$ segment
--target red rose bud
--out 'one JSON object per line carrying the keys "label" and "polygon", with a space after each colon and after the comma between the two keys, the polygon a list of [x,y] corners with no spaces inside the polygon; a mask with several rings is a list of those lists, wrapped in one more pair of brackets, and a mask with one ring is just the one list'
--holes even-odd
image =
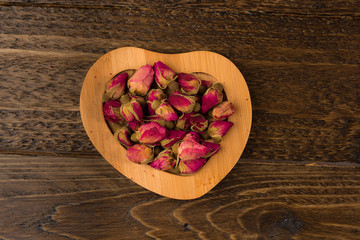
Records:
{"label": "red rose bud", "polygon": [[148,116],[144,117],[144,122],[148,123],[152,122],[156,122],[162,126],[164,127],[166,126],[166,122],[162,117],[155,115],[151,115],[153,116]]}
{"label": "red rose bud", "polygon": [[181,88],[182,92],[186,93],[187,94],[193,95],[198,93],[201,82],[195,75],[183,73],[180,73],[177,80],[179,85]]}
{"label": "red rose bud", "polygon": [[177,91],[178,92],[174,92],[169,98],[168,101],[172,107],[173,106],[176,109],[184,113],[189,113],[193,111],[196,102],[196,98],[194,96],[190,96],[181,94]]}
{"label": "red rose bud", "polygon": [[222,102],[223,96],[223,94],[218,89],[211,87],[205,93],[202,98],[202,101],[201,112],[204,114],[213,107]]}
{"label": "red rose bud", "polygon": [[210,157],[214,155],[218,152],[220,148],[220,144],[211,142],[206,142],[206,141],[201,144],[209,148],[211,151],[206,157],[206,158]]}
{"label": "red rose bud", "polygon": [[186,131],[178,130],[167,130],[167,134],[165,138],[160,142],[162,147],[167,148],[171,147],[177,142],[181,140],[182,140],[186,133]]}
{"label": "red rose bud", "polygon": [[146,102],[144,98],[145,97],[138,96],[130,93],[128,94],[130,101],[133,99],[140,103],[142,107],[145,107],[146,106]]}
{"label": "red rose bud", "polygon": [[190,117],[190,129],[193,131],[203,132],[208,126],[208,121],[203,115],[199,114],[195,114]]}
{"label": "red rose bud", "polygon": [[181,159],[187,161],[185,160],[190,160],[200,158],[205,156],[209,154],[211,150],[205,146],[204,146],[192,139],[188,139],[182,142],[181,142],[178,148],[178,154],[180,158]]}
{"label": "red rose bud", "polygon": [[128,122],[128,125],[130,128],[131,129],[134,131],[137,131],[139,128],[143,123],[143,121],[139,121],[136,120]]}
{"label": "red rose bud", "polygon": [[225,101],[221,103],[213,108],[212,113],[212,117],[217,120],[222,120],[226,119],[232,115],[235,111],[235,109],[232,103],[228,101]]}
{"label": "red rose bud", "polygon": [[190,119],[193,114],[194,116],[194,113],[192,112],[190,113],[184,113],[180,116],[176,122],[176,127],[180,129],[187,130],[190,126]]}
{"label": "red rose bud", "polygon": [[154,160],[154,161],[149,164],[153,168],[166,171],[171,169],[175,164],[176,162],[173,156],[173,154],[171,150],[170,149],[166,149],[164,150],[158,154],[158,155]]}
{"label": "red rose bud", "polygon": [[131,147],[133,144],[133,142],[131,140],[131,134],[130,129],[124,126],[124,127],[121,128],[117,130],[114,134],[115,137],[117,141],[121,143],[121,144],[127,148]]}
{"label": "red rose bud", "polygon": [[155,111],[151,106],[152,102],[156,100],[160,101],[166,98],[166,96],[161,89],[153,89],[151,90],[150,90],[147,96],[147,102],[148,110],[150,115],[155,115]]}
{"label": "red rose bud", "polygon": [[129,122],[133,121],[135,120],[140,122],[143,118],[143,113],[142,108],[140,103],[133,99],[129,102],[121,106],[121,114],[126,121]]}
{"label": "red rose bud", "polygon": [[217,81],[216,78],[215,78],[211,75],[204,73],[199,72],[195,73],[191,73],[194,75],[198,77],[201,81],[201,85],[205,87],[206,89],[210,87],[212,84],[212,83]]}
{"label": "red rose bud", "polygon": [[142,144],[136,144],[129,148],[126,154],[127,158],[131,161],[138,164],[146,164],[150,162],[154,159],[154,156],[153,149]]}
{"label": "red rose bud", "polygon": [[139,130],[139,135],[138,139],[140,143],[148,144],[151,145],[155,145],[166,137],[166,128],[155,122],[151,122],[151,123],[144,124],[139,127],[138,132]]}
{"label": "red rose bud", "polygon": [[103,108],[103,113],[105,120],[107,120],[113,123],[121,121],[122,119],[120,112],[121,103],[118,101],[114,100],[110,100],[110,101],[104,103]]}
{"label": "red rose bud", "polygon": [[221,140],[223,137],[229,130],[233,125],[233,123],[228,121],[213,121],[215,122],[211,122],[208,129],[208,132],[212,139],[217,140]]}
{"label": "red rose bud", "polygon": [[159,105],[159,106],[155,111],[155,113],[159,116],[161,116],[164,120],[169,121],[174,121],[178,119],[178,117],[175,111],[171,106],[169,103],[164,102]]}
{"label": "red rose bud", "polygon": [[150,65],[144,65],[136,71],[133,75],[128,81],[128,87],[130,92],[134,94],[142,95],[146,95],[149,90],[151,85],[153,81],[154,71]]}
{"label": "red rose bud", "polygon": [[113,79],[109,80],[105,85],[105,95],[112,99],[118,99],[124,92],[128,78],[128,73],[124,73],[116,75]]}
{"label": "red rose bud", "polygon": [[184,160],[180,160],[179,165],[179,167],[181,174],[187,175],[185,174],[192,174],[199,170],[206,162],[206,159],[203,158],[199,158],[197,159],[185,161]]}
{"label": "red rose bud", "polygon": [[161,89],[165,89],[170,83],[176,79],[175,72],[166,65],[160,61],[157,61],[153,66],[155,73],[155,80],[157,84]]}
{"label": "red rose bud", "polygon": [[183,141],[189,140],[189,139],[193,140],[197,142],[200,142],[200,137],[198,133],[194,132],[189,132],[184,136]]}

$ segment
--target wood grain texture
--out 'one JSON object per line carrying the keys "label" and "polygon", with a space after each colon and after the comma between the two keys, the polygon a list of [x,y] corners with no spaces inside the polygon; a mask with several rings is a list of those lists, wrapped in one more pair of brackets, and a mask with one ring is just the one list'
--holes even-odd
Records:
{"label": "wood grain texture", "polygon": [[197,200],[183,201],[165,198],[144,189],[121,175],[102,158],[83,158],[6,155],[0,157],[0,238],[5,239],[166,239],[345,239],[358,239],[360,231],[360,169],[358,164],[348,164],[344,166],[333,164],[300,164],[295,162],[279,163],[243,159],[224,180],[206,195]]}

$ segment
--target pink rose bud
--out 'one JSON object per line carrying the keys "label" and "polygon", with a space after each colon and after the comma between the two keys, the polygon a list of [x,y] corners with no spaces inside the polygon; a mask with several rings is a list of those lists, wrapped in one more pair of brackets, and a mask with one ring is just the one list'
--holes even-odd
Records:
{"label": "pink rose bud", "polygon": [[166,121],[161,117],[157,115],[154,115],[150,116],[146,116],[144,117],[144,121],[145,123],[156,122],[162,126],[165,127],[166,123]]}
{"label": "pink rose bud", "polygon": [[176,91],[169,97],[168,102],[176,109],[184,113],[189,113],[193,111],[196,102],[196,98],[194,96],[190,96],[181,94],[177,91]]}
{"label": "pink rose bud", "polygon": [[185,141],[181,142],[178,148],[178,154],[180,158],[181,159],[187,161],[185,160],[190,160],[200,158],[205,156],[209,154],[211,150],[205,146],[204,146],[192,139],[188,139]]}
{"label": "pink rose bud", "polygon": [[153,149],[142,144],[136,144],[129,148],[126,154],[127,158],[131,161],[138,164],[146,164],[150,162],[154,159],[154,156]]}
{"label": "pink rose bud", "polygon": [[184,113],[180,116],[176,122],[176,127],[180,129],[187,130],[190,126],[191,125],[190,122],[191,116],[195,114],[192,112],[190,113]]}
{"label": "pink rose bud", "polygon": [[193,131],[203,132],[208,126],[208,121],[203,115],[199,114],[195,114],[190,117],[190,129]]}
{"label": "pink rose bud", "polygon": [[189,161],[180,160],[179,165],[179,167],[181,174],[187,175],[185,174],[192,174],[199,170],[206,162],[206,159],[202,158],[197,158],[199,159],[187,160]]}
{"label": "pink rose bud", "polygon": [[211,87],[205,92],[205,93],[202,98],[202,101],[201,112],[204,114],[213,107],[222,102],[223,96],[223,94],[218,89]]}
{"label": "pink rose bud", "polygon": [[141,104],[134,99],[129,102],[121,106],[120,112],[123,117],[128,124],[131,129],[135,131],[138,129],[142,122],[143,116],[143,114]]}
{"label": "pink rose bud", "polygon": [[128,87],[130,92],[134,94],[142,95],[146,95],[149,90],[151,85],[153,81],[154,71],[150,65],[144,65],[136,71],[133,75],[128,81]]}
{"label": "pink rose bud", "polygon": [[157,84],[161,89],[165,89],[170,83],[176,79],[175,72],[166,65],[160,61],[157,61],[153,66],[155,73],[155,80]]}
{"label": "pink rose bud", "polygon": [[124,72],[126,73],[119,74],[117,75],[106,83],[105,86],[105,93],[109,98],[114,99],[118,99],[124,92],[128,78],[128,73]]}
{"label": "pink rose bud", "polygon": [[167,148],[171,147],[177,142],[181,140],[182,140],[186,133],[185,131],[179,130],[167,130],[167,134],[165,138],[160,142],[162,147]]}
{"label": "pink rose bud", "polygon": [[147,96],[147,102],[148,110],[150,115],[155,115],[155,111],[151,106],[152,102],[156,100],[160,101],[166,98],[166,96],[161,89],[153,89],[151,90],[150,90]]}
{"label": "pink rose bud", "polygon": [[198,133],[194,132],[189,132],[184,136],[183,141],[189,140],[189,139],[193,140],[197,142],[200,142],[200,135]]}
{"label": "pink rose bud", "polygon": [[235,111],[235,109],[232,103],[228,101],[225,101],[221,103],[213,108],[212,113],[212,117],[217,120],[222,120],[226,119],[232,115]]}
{"label": "pink rose bud", "polygon": [[151,145],[155,145],[157,144],[166,137],[166,128],[155,122],[149,122],[151,123],[144,124],[140,126],[138,130],[139,134],[139,138],[138,139],[140,143],[148,144]]}
{"label": "pink rose bud", "polygon": [[177,80],[182,91],[183,92],[187,94],[193,95],[198,93],[201,83],[200,79],[195,76],[195,75],[183,73],[180,73]]}
{"label": "pink rose bud", "polygon": [[103,108],[103,113],[105,120],[107,120],[113,123],[121,121],[122,119],[120,112],[121,103],[118,101],[114,100],[110,100],[110,101],[104,103]]}
{"label": "pink rose bud", "polygon": [[170,149],[166,149],[164,150],[158,154],[158,155],[154,160],[154,161],[149,164],[153,168],[166,171],[171,169],[175,164],[176,162],[173,156],[173,154],[171,150]]}
{"label": "pink rose bud", "polygon": [[169,121],[174,121],[178,119],[178,117],[175,111],[171,106],[169,103],[164,102],[159,105],[159,106],[155,111],[155,113],[159,116],[161,116],[164,120]]}
{"label": "pink rose bud", "polygon": [[142,107],[145,107],[146,106],[146,102],[144,98],[145,97],[138,96],[130,93],[128,94],[130,101],[133,99],[140,103]]}
{"label": "pink rose bud", "polygon": [[130,129],[124,126],[124,127],[121,128],[117,130],[114,134],[115,137],[117,141],[121,143],[124,147],[128,148],[132,146],[133,144],[133,142],[131,140],[131,133]]}
{"label": "pink rose bud", "polygon": [[221,140],[223,137],[229,130],[233,125],[233,123],[228,121],[215,121],[210,123],[208,130],[209,135],[215,140]]}
{"label": "pink rose bud", "polygon": [[209,148],[211,151],[206,157],[206,158],[210,157],[214,155],[218,152],[220,148],[220,144],[211,142],[206,142],[206,141],[201,144]]}

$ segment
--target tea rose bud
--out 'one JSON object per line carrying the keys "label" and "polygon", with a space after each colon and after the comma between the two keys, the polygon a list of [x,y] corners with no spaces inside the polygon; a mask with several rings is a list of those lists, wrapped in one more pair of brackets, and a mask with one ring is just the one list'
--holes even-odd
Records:
{"label": "tea rose bud", "polygon": [[201,144],[207,147],[211,150],[209,154],[205,157],[207,158],[210,157],[214,155],[218,152],[220,148],[220,144],[211,142],[207,142],[205,141]]}
{"label": "tea rose bud", "polygon": [[147,96],[147,101],[148,111],[150,115],[155,115],[155,111],[153,107],[152,109],[152,103],[156,100],[160,101],[166,98],[166,96],[161,89],[154,89],[150,90]]}
{"label": "tea rose bud", "polygon": [[208,147],[204,146],[192,139],[188,139],[182,142],[181,142],[178,148],[178,154],[181,160],[190,160],[200,158],[205,156],[209,154],[211,150]]}
{"label": "tea rose bud", "polygon": [[113,78],[107,82],[106,81],[105,88],[105,95],[106,95],[111,99],[118,99],[124,92],[128,78],[128,73],[125,72],[117,75]]}
{"label": "tea rose bud", "polygon": [[213,121],[215,122],[211,122],[208,129],[208,132],[212,139],[217,140],[221,140],[223,137],[229,130],[233,125],[233,123],[228,121]]}
{"label": "tea rose bud", "polygon": [[184,113],[189,113],[193,111],[196,102],[196,98],[193,96],[184,95],[179,93],[180,92],[175,92],[169,97],[168,101],[172,107],[173,106],[176,109]]}
{"label": "tea rose bud", "polygon": [[179,85],[181,88],[182,92],[188,94],[193,95],[198,93],[201,82],[195,75],[183,73],[180,73],[177,80]]}
{"label": "tea rose bud", "polygon": [[133,99],[140,103],[143,108],[146,106],[146,102],[144,98],[144,97],[139,96],[129,93],[128,94],[130,101]]}
{"label": "tea rose bud", "polygon": [[215,106],[211,112],[211,116],[216,120],[222,120],[226,119],[232,115],[235,111],[235,109],[232,103],[228,101],[225,101],[219,104],[220,105]]}
{"label": "tea rose bud", "polygon": [[202,101],[201,112],[204,114],[213,107],[222,102],[223,96],[222,92],[215,88],[211,87],[205,92],[205,93],[202,97]]}
{"label": "tea rose bud", "polygon": [[144,65],[136,71],[133,75],[128,81],[128,87],[130,92],[134,94],[142,95],[142,96],[147,94],[153,81],[154,72],[153,68],[149,65]]}
{"label": "tea rose bud", "polygon": [[173,156],[173,154],[171,150],[170,149],[166,149],[164,150],[158,154],[158,155],[154,160],[154,161],[149,164],[153,168],[166,171],[171,169],[175,164],[176,162]]}
{"label": "tea rose bud", "polygon": [[133,144],[133,142],[131,140],[131,133],[130,129],[124,126],[124,127],[121,128],[117,130],[114,134],[115,137],[117,141],[121,143],[125,148],[128,148],[132,146]]}
{"label": "tea rose bud", "polygon": [[175,72],[166,65],[160,61],[157,61],[153,66],[155,73],[155,80],[157,84],[161,89],[165,89],[170,83],[176,79]]}
{"label": "tea rose bud", "polygon": [[138,139],[140,143],[146,144],[153,145],[157,144],[166,137],[166,128],[155,122],[149,122],[151,123],[144,124],[140,126],[138,130],[139,134],[139,135]]}
{"label": "tea rose bud", "polygon": [[193,140],[197,142],[200,142],[200,137],[198,133],[194,132],[189,132],[184,136],[183,141],[189,140],[189,139]]}
{"label": "tea rose bud", "polygon": [[120,112],[123,117],[127,123],[128,123],[130,128],[133,130],[137,130],[137,129],[140,125],[143,118],[143,113],[142,108],[139,102],[138,102],[134,99],[133,98],[130,102],[125,104],[121,106]]}
{"label": "tea rose bud", "polygon": [[153,149],[142,144],[138,144],[134,145],[128,149],[126,155],[129,160],[135,163],[140,164],[146,164],[150,162],[154,159]]}
{"label": "tea rose bud", "polygon": [[204,86],[205,89],[209,88],[212,84],[212,83],[217,81],[216,78],[211,75],[204,73],[198,72],[196,73],[191,73],[194,75],[198,77],[201,81],[201,85]]}
{"label": "tea rose bud", "polygon": [[197,158],[199,159],[187,160],[189,161],[180,160],[179,165],[179,167],[181,174],[185,175],[190,174],[192,174],[199,170],[206,162],[206,159],[202,158]]}
{"label": "tea rose bud", "polygon": [[190,113],[184,113],[180,116],[176,122],[176,127],[183,130],[187,130],[190,126],[190,119],[193,114],[194,116],[194,113],[192,112]]}
{"label": "tea rose bud", "polygon": [[104,103],[103,108],[103,113],[105,120],[107,120],[113,123],[121,121],[122,119],[120,112],[121,104],[119,101],[114,100],[110,100],[110,101]]}
{"label": "tea rose bud", "polygon": [[164,120],[169,121],[174,121],[178,119],[178,117],[175,111],[171,106],[169,103],[163,102],[156,108],[155,113],[159,116],[161,116]]}
{"label": "tea rose bud", "polygon": [[163,118],[157,115],[151,115],[153,116],[148,116],[144,117],[144,122],[148,123],[152,122],[156,122],[162,126],[165,127],[167,123]]}
{"label": "tea rose bud", "polygon": [[190,117],[190,129],[193,131],[203,132],[208,126],[208,121],[203,115],[199,114],[195,114]]}
{"label": "tea rose bud", "polygon": [[177,142],[181,140],[182,140],[186,133],[185,131],[179,130],[167,130],[167,134],[166,136],[160,143],[162,147],[167,148],[171,147]]}

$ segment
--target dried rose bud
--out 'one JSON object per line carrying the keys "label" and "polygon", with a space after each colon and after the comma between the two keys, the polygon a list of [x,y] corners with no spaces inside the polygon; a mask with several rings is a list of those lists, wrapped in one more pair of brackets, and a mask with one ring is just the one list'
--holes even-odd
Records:
{"label": "dried rose bud", "polygon": [[128,87],[130,92],[134,94],[142,95],[146,95],[149,90],[151,85],[153,81],[154,72],[153,68],[149,65],[144,65],[136,71],[133,75],[128,81]]}
{"label": "dried rose bud", "polygon": [[144,124],[140,126],[138,130],[139,134],[139,135],[138,139],[140,143],[149,144],[149,145],[153,145],[157,144],[166,137],[166,128],[155,122],[149,122],[151,123]]}
{"label": "dried rose bud", "polygon": [[156,100],[160,101],[166,98],[166,96],[161,89],[153,89],[151,90],[150,90],[147,96],[147,102],[148,110],[150,115],[155,115],[155,111],[151,106],[152,103]]}
{"label": "dried rose bud", "polygon": [[183,141],[189,140],[189,139],[193,140],[197,142],[200,142],[200,135],[198,133],[194,132],[189,132],[184,136]]}
{"label": "dried rose bud", "polygon": [[165,127],[167,122],[161,117],[156,115],[151,115],[153,116],[148,116],[144,117],[144,121],[145,123],[156,122],[162,126]]}
{"label": "dried rose bud", "polygon": [[165,138],[160,142],[162,147],[167,148],[171,147],[177,142],[181,140],[182,140],[186,133],[185,131],[179,130],[167,130],[167,134]]}
{"label": "dried rose bud", "polygon": [[134,120],[129,122],[128,121],[128,125],[130,128],[131,129],[134,131],[137,131],[139,127],[143,124],[143,121],[140,121]]}
{"label": "dried rose bud", "polygon": [[203,132],[208,126],[208,120],[201,114],[195,114],[190,117],[190,129],[193,131]]}
{"label": "dried rose bud", "polygon": [[195,75],[183,73],[180,73],[177,80],[179,85],[181,88],[182,92],[188,94],[193,95],[198,93],[201,82]]}
{"label": "dried rose bud", "polygon": [[107,120],[113,123],[121,121],[122,119],[120,112],[121,103],[118,101],[114,100],[110,100],[110,101],[104,103],[103,108],[103,113],[105,120]]}
{"label": "dried rose bud", "polygon": [[179,93],[180,92],[175,92],[169,97],[168,102],[176,109],[184,113],[189,113],[193,111],[196,102],[196,98],[193,96],[184,95]]}
{"label": "dried rose bud", "polygon": [[131,129],[136,131],[141,124],[143,117],[142,107],[141,107],[140,103],[134,99],[127,103],[121,106],[120,112],[123,117],[128,124]]}
{"label": "dried rose bud", "polygon": [[211,122],[208,129],[208,132],[212,139],[217,140],[221,140],[223,137],[229,130],[233,125],[233,123],[228,121],[213,121],[215,122]]}
{"label": "dried rose bud", "polygon": [[211,152],[206,156],[206,158],[210,157],[214,155],[218,152],[220,148],[220,144],[211,142],[207,142],[205,141],[201,144],[209,148],[210,150],[211,148]]}
{"label": "dried rose bud", "polygon": [[171,169],[175,164],[176,162],[173,156],[173,154],[171,150],[170,149],[166,149],[164,150],[158,154],[158,155],[154,160],[154,161],[149,164],[153,168],[166,171]]}
{"label": "dried rose bud", "polygon": [[197,158],[199,159],[187,160],[189,161],[180,160],[179,165],[179,167],[181,174],[187,175],[188,174],[192,174],[199,170],[206,162],[206,159],[202,158]]}
{"label": "dried rose bud", "polygon": [[209,88],[212,84],[212,83],[217,81],[216,78],[209,74],[200,72],[196,72],[198,73],[191,73],[194,75],[198,77],[201,81],[201,85],[205,87],[205,89]]}
{"label": "dried rose bud", "polygon": [[105,95],[112,99],[118,99],[124,92],[128,78],[128,73],[125,72],[117,75],[113,78],[107,82],[106,81],[105,88]]}
{"label": "dried rose bud", "polygon": [[235,109],[232,103],[228,101],[225,101],[214,107],[211,113],[211,115],[214,119],[218,120],[222,120],[226,119],[232,115],[235,111]]}
{"label": "dried rose bud", "polygon": [[135,163],[140,164],[146,164],[150,162],[154,159],[153,149],[142,144],[138,144],[134,145],[128,149],[126,155],[129,160]]}
{"label": "dried rose bud", "polygon": [[178,119],[178,117],[175,111],[171,106],[169,103],[163,102],[156,108],[155,113],[159,116],[161,116],[164,120],[169,121],[174,121]]}
{"label": "dried rose bud", "polygon": [[146,105],[146,101],[144,97],[138,96],[134,94],[128,93],[128,94],[130,101],[133,99],[140,103],[142,107],[145,107]]}
{"label": "dried rose bud", "polygon": [[205,92],[205,93],[202,98],[202,101],[201,112],[204,114],[213,107],[222,102],[223,96],[223,94],[218,89],[211,87]]}
{"label": "dried rose bud", "polygon": [[193,114],[194,116],[194,113],[192,112],[190,113],[184,113],[180,116],[176,122],[176,127],[183,130],[187,130],[190,126],[190,119]]}
{"label": "dried rose bud", "polygon": [[204,146],[192,139],[188,139],[182,142],[181,142],[178,148],[178,154],[180,158],[181,159],[187,161],[185,160],[190,160],[200,158],[205,156],[209,154],[211,150],[205,146]]}
{"label": "dried rose bud", "polygon": [[128,148],[132,146],[133,144],[133,142],[131,140],[131,133],[130,129],[124,126],[124,127],[121,128],[117,130],[114,134],[115,137],[117,141],[121,143],[125,148]]}
{"label": "dried rose bud", "polygon": [[165,89],[170,83],[176,79],[175,72],[166,65],[160,61],[159,61],[155,63],[154,63],[153,67],[155,72],[155,80],[157,84],[161,89]]}

